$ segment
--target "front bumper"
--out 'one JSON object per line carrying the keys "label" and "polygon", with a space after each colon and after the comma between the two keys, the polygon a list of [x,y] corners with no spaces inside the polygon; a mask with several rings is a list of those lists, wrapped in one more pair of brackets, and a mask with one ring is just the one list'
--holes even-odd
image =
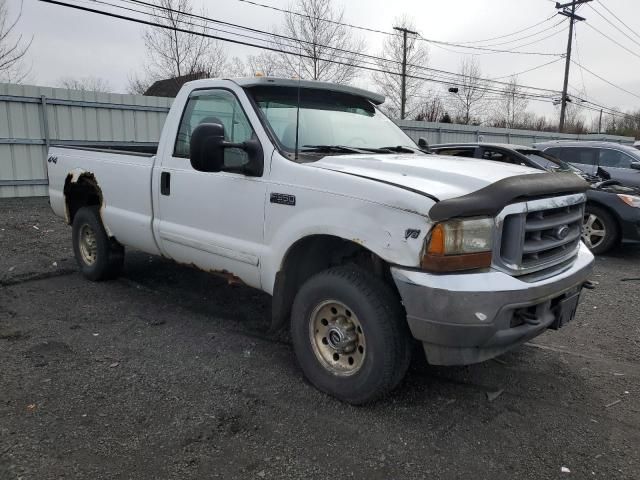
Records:
{"label": "front bumper", "polygon": [[435,274],[396,267],[392,267],[391,271],[406,310],[408,323],[414,337],[423,343],[428,362],[435,365],[463,365],[477,363],[494,357],[538,335],[548,328],[559,326],[560,305],[579,292],[593,269],[594,257],[582,243],[577,256],[566,270],[541,280],[527,281],[493,269],[488,272],[460,274]]}
{"label": "front bumper", "polygon": [[617,213],[620,219],[621,230],[621,241],[640,242],[640,208],[636,208],[625,205],[618,209]]}

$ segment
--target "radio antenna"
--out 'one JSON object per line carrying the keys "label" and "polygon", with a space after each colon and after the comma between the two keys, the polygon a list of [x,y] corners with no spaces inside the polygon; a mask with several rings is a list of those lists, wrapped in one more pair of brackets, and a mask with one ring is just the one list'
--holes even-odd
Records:
{"label": "radio antenna", "polygon": [[300,107],[300,96],[301,84],[300,86],[301,78],[301,65],[302,61],[301,48],[300,44],[299,51],[299,60],[298,79],[297,96],[296,119],[295,145],[294,161],[298,161],[299,137],[299,129]]}

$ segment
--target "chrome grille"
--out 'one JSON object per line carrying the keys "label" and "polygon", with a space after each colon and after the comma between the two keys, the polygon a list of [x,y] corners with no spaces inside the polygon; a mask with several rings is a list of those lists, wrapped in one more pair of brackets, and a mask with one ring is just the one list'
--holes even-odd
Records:
{"label": "chrome grille", "polygon": [[566,265],[568,259],[576,255],[579,248],[585,201],[584,193],[538,200],[508,205],[497,218],[499,226],[495,244],[494,259],[495,266],[512,274],[519,275]]}

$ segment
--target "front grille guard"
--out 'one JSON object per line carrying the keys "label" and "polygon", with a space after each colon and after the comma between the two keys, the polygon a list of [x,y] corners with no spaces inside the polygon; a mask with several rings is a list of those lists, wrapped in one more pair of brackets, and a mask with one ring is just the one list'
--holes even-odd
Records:
{"label": "front grille guard", "polygon": [[[525,266],[521,262],[522,252],[524,248],[526,217],[528,213],[574,206],[582,204],[583,208],[586,201],[586,195],[581,193],[517,203],[508,205],[495,217],[496,227],[493,246],[493,267],[510,275],[517,276],[552,270],[566,268],[568,261],[577,255],[581,242],[579,237],[574,247],[553,256],[529,263]],[[511,254],[505,258],[502,247],[504,238],[508,238],[511,247],[515,245],[516,249],[511,249]],[[516,222],[506,222],[507,217],[519,215],[520,221]]]}

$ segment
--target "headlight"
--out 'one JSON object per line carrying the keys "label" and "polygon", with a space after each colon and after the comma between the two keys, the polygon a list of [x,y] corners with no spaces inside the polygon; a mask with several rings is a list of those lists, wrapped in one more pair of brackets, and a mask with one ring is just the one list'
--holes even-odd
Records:
{"label": "headlight", "polygon": [[421,264],[423,269],[437,272],[456,271],[466,270],[489,267],[491,263],[494,232],[494,220],[489,218],[480,219],[456,219],[436,224],[427,238]]}
{"label": "headlight", "polygon": [[617,195],[623,202],[632,207],[639,208],[640,208],[640,197],[638,196],[629,195],[623,194],[617,194]]}

